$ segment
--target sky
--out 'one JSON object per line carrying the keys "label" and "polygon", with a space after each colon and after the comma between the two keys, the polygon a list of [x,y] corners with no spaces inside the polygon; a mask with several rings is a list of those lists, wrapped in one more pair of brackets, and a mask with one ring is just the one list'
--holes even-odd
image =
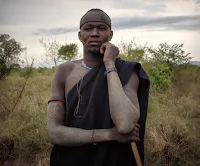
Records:
{"label": "sky", "polygon": [[40,44],[39,40],[43,38],[47,42],[54,39],[61,44],[70,43],[74,43],[78,44],[80,53],[82,53],[82,45],[78,38],[79,25],[80,19],[90,8],[99,8],[105,11],[111,18],[114,35],[111,42],[114,44],[120,43],[121,41],[130,42],[134,37],[136,42],[142,45],[146,43],[150,46],[157,47],[160,43],[167,42],[170,44],[178,44],[185,43],[183,48],[186,53],[191,53],[191,55],[195,61],[200,61],[200,0],[136,0],[100,0],[96,1],[90,0],[0,0],[0,34],[4,33],[8,34],[22,44],[22,46],[27,48],[27,58],[35,58],[35,66],[39,66],[43,63],[42,59],[44,51]]}

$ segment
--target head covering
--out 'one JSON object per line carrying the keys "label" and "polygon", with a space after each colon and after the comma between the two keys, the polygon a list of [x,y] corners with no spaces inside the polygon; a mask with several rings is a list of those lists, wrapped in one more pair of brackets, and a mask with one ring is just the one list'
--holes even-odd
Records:
{"label": "head covering", "polygon": [[[97,8],[93,9],[92,9],[86,12],[83,16],[80,21],[80,27],[89,22],[102,22],[106,24],[111,28],[111,20],[109,16],[102,10],[100,9],[95,9]],[[99,12],[98,13],[98,14],[95,13]]]}

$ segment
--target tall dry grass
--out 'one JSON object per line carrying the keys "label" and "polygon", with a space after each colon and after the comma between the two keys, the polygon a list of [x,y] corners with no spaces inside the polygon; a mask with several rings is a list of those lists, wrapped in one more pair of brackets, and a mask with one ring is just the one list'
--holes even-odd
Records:
{"label": "tall dry grass", "polygon": [[[14,72],[8,77],[4,80],[0,80],[0,112],[1,116],[0,121],[0,146],[5,148],[4,152],[0,150],[0,159],[3,160],[9,159],[10,160],[15,160],[16,163],[13,165],[21,165],[27,162],[27,166],[28,165],[38,159],[43,155],[48,152],[51,146],[49,142],[48,143],[46,124],[46,118],[47,102],[50,95],[50,87],[53,71],[54,70],[47,70],[42,73],[35,71],[32,74],[28,79],[26,85],[25,85],[26,79],[25,77],[21,77],[21,72]],[[20,98],[20,93],[25,84],[23,93]],[[18,103],[16,104],[17,99]],[[9,144],[13,144],[12,146]]]}
{"label": "tall dry grass", "polygon": [[[151,89],[150,94],[150,101],[146,127],[145,148],[145,162],[147,166],[196,166],[200,165],[200,95],[200,80],[198,77],[200,74],[200,68],[196,67],[179,67],[173,71],[171,80],[171,88],[167,91],[163,92],[159,90]],[[35,70],[27,80],[25,85],[26,78],[22,76],[21,71],[13,72],[4,80],[0,80],[0,158],[1,164],[7,165],[22,166],[30,165],[35,166],[43,166],[48,165],[50,151],[52,147],[47,138],[46,118],[47,103],[50,93],[50,86],[52,77],[54,70],[50,69],[43,70]],[[20,96],[23,86],[24,88],[22,95]],[[19,100],[16,105],[17,98]]]}
{"label": "tall dry grass", "polygon": [[145,150],[146,154],[146,159],[145,161],[147,166],[196,166],[200,165],[200,100],[200,68],[192,66],[180,66],[173,71],[171,80],[172,80],[171,90],[170,88],[168,91],[162,92],[151,89],[150,96],[149,114],[148,115],[146,129],[146,138],[145,140],[146,146]]}

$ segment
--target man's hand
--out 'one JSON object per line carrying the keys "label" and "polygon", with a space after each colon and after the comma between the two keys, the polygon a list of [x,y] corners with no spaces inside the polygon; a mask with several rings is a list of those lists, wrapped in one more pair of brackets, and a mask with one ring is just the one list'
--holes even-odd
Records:
{"label": "man's hand", "polygon": [[117,127],[112,128],[110,134],[111,139],[121,143],[137,142],[140,141],[139,136],[139,128],[140,128],[139,124],[137,124],[131,133],[123,135],[118,133],[117,129],[115,128]]}
{"label": "man's hand", "polygon": [[101,46],[100,51],[101,54],[104,54],[103,60],[106,68],[110,67],[114,67],[115,66],[115,62],[118,56],[119,52],[118,46],[117,48],[115,45],[114,45],[108,42],[106,43],[105,43]]}

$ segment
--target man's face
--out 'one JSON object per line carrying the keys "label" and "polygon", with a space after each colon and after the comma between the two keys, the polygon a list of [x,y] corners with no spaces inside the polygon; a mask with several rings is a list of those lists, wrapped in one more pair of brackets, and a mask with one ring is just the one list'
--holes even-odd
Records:
{"label": "man's face", "polygon": [[111,31],[109,26],[106,24],[102,22],[88,22],[81,27],[79,35],[79,38],[83,44],[85,50],[95,53],[99,52],[100,48],[102,44],[111,40],[113,32]]}

